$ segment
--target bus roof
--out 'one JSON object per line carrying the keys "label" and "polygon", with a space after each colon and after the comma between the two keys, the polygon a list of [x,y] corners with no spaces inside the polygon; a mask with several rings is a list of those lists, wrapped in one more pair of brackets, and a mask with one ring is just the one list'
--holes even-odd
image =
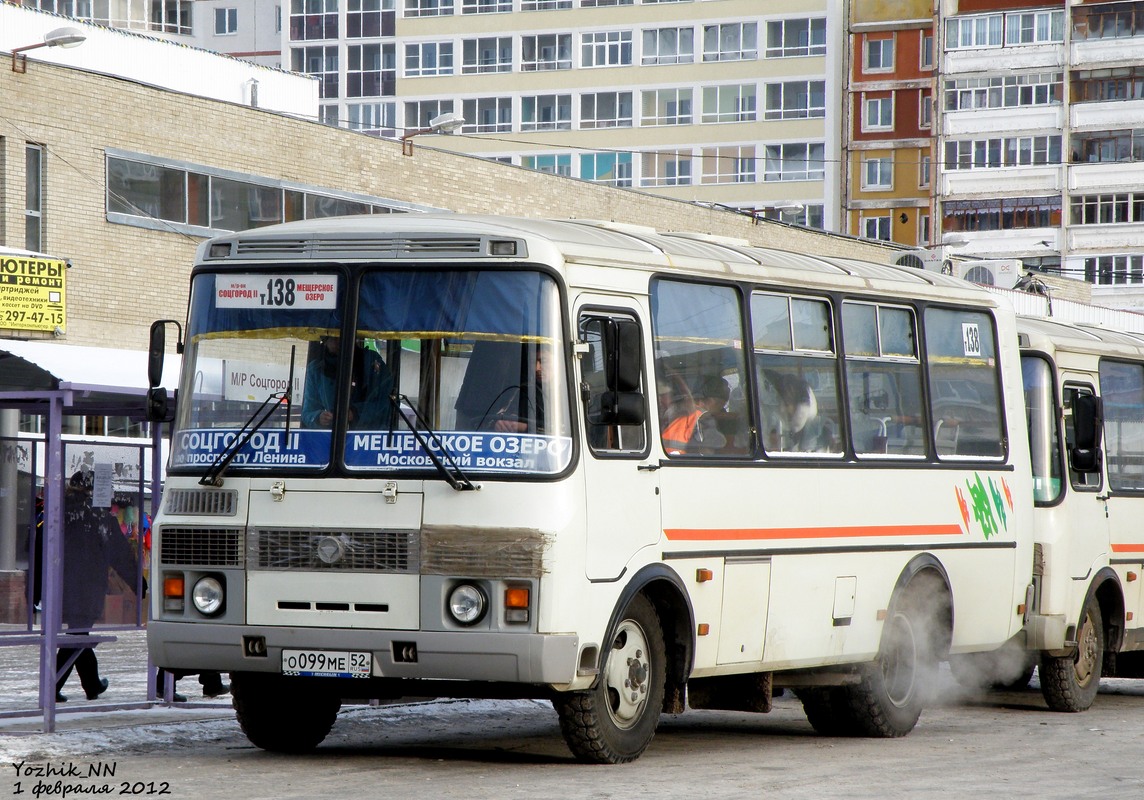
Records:
{"label": "bus roof", "polygon": [[1144,334],[1135,333],[1053,319],[1019,316],[1017,325],[1023,348],[1050,352],[1061,350],[1070,350],[1096,353],[1133,355],[1138,354],[1144,343]]}
{"label": "bus roof", "polygon": [[659,272],[681,269],[726,278],[800,283],[810,288],[849,286],[931,297],[956,297],[992,306],[1009,304],[971,283],[939,273],[843,257],[823,256],[751,245],[745,241],[692,232],[662,232],[650,227],[596,220],[559,220],[442,213],[410,214],[325,218],[281,224],[218,236],[199,246],[198,265],[226,257],[230,262],[316,260],[376,261],[381,260],[470,260],[476,257],[505,258],[490,248],[490,241],[517,240],[525,243],[517,258],[598,266],[620,266]]}

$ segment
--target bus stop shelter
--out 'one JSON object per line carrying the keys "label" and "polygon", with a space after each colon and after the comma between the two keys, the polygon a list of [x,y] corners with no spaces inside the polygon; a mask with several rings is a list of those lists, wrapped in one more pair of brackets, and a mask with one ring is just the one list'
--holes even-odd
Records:
{"label": "bus stop shelter", "polygon": [[[120,470],[138,490],[132,530],[139,544],[137,555],[142,560],[146,513],[153,517],[160,505],[163,470],[162,425],[152,425],[149,441],[127,440],[121,445],[105,436],[95,443],[64,434],[65,416],[123,417],[143,421],[147,405],[147,352],[66,345],[50,341],[0,340],[0,576],[17,575],[18,533],[22,524],[29,533],[25,540],[30,543],[39,519],[42,523],[42,564],[36,564],[36,548],[29,547],[25,581],[26,613],[23,625],[7,624],[0,629],[0,646],[39,646],[39,707],[0,712],[0,716],[43,716],[44,732],[56,730],[56,655],[58,647],[79,648],[113,640],[114,623],[84,632],[69,631],[62,643],[64,489],[69,469],[79,460],[94,461],[90,454],[106,447],[116,452],[129,451],[123,462],[137,461]],[[42,493],[42,514],[16,514],[21,463],[34,492]],[[20,414],[37,415],[42,421],[38,438],[18,434]],[[119,629],[142,627],[146,619],[146,608],[140,601],[133,620],[119,618]],[[169,359],[163,382],[170,390],[177,382],[178,359]],[[39,625],[34,610],[32,586],[41,567]],[[135,593],[142,602],[145,564],[140,559]],[[80,459],[68,449],[87,444],[93,448]],[[82,710],[112,710],[125,705],[99,704]],[[154,682],[148,681],[149,690],[141,705],[154,701]]]}

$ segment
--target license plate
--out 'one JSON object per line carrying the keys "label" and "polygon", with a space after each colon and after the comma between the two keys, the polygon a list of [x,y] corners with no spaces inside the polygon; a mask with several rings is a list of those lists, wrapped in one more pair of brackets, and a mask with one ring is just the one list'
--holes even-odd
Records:
{"label": "license plate", "polygon": [[341,651],[282,650],[282,674],[293,676],[358,678],[369,678],[372,672],[372,654],[368,652]]}

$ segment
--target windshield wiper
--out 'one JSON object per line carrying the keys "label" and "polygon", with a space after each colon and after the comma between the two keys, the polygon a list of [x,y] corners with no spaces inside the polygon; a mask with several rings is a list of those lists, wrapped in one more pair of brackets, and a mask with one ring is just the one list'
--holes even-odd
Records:
{"label": "windshield wiper", "polygon": [[[434,430],[430,427],[409,398],[402,394],[395,392],[390,395],[390,400],[398,414],[408,427],[437,470],[453,489],[459,491],[476,490],[480,488],[468,478]],[[419,426],[423,426],[434,444],[440,451],[448,465],[434,452]],[[403,408],[403,404],[411,409],[416,420],[411,420]]]}
{"label": "windshield wiper", "polygon": [[289,435],[290,417],[292,409],[292,389],[296,347],[292,346],[290,366],[287,387],[284,391],[272,393],[259,405],[243,425],[231,444],[218,453],[205,474],[199,480],[200,485],[221,487],[223,474],[239,451],[248,443],[256,432],[265,424],[276,409],[285,403],[287,416],[284,441],[288,441]]}

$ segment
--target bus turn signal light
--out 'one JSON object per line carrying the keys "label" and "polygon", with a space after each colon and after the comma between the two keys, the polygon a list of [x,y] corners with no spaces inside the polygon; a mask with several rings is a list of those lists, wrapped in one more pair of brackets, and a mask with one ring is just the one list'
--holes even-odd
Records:
{"label": "bus turn signal light", "polygon": [[185,581],[183,573],[178,572],[174,573],[165,573],[163,577],[163,607],[164,611],[180,613],[184,612],[184,603]]}
{"label": "bus turn signal light", "polygon": [[529,587],[506,587],[504,593],[505,621],[511,623],[527,623],[529,619],[530,591]]}

